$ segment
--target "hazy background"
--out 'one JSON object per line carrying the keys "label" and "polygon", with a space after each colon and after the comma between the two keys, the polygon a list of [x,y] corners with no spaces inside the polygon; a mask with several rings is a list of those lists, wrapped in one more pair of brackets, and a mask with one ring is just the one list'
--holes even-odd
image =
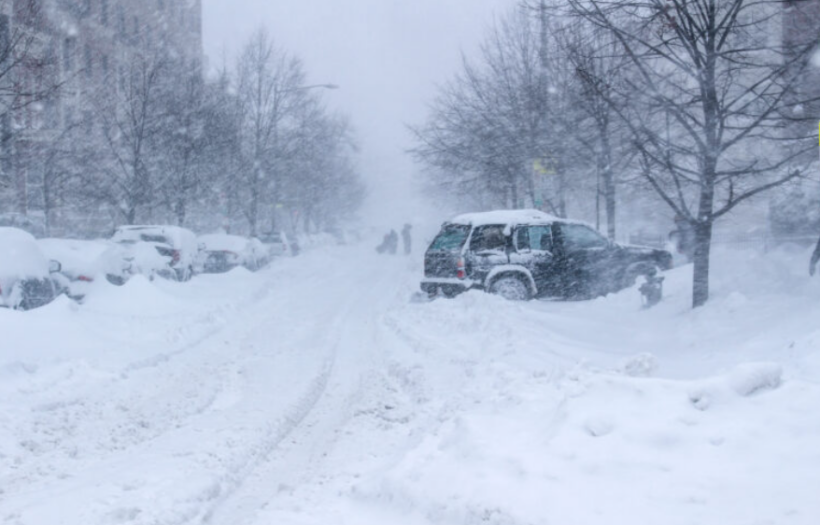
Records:
{"label": "hazy background", "polygon": [[473,54],[494,17],[514,5],[514,0],[204,0],[204,47],[212,69],[231,62],[253,30],[264,25],[278,45],[304,59],[310,83],[335,83],[342,88],[324,93],[329,107],[347,113],[351,118],[360,138],[362,172],[369,186],[369,198],[361,213],[365,223],[382,228],[409,222],[418,223],[431,216],[423,200],[417,198],[417,169],[405,152],[411,143],[405,124],[422,122],[426,114],[426,105],[435,94],[435,86],[448,80],[458,69],[462,53]]}

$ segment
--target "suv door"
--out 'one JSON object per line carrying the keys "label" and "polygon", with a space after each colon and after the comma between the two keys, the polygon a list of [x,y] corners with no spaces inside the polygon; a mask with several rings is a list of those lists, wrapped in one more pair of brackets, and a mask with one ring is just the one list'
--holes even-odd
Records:
{"label": "suv door", "polygon": [[560,282],[556,271],[552,230],[549,224],[542,225],[524,225],[517,227],[514,235],[516,254],[511,257],[511,262],[525,266],[531,273],[535,281],[538,295],[555,295],[560,293]]}
{"label": "suv door", "polygon": [[613,251],[611,243],[604,237],[591,228],[583,224],[563,223],[557,223],[552,226],[558,260],[556,264],[558,271],[561,275],[561,287],[565,295],[587,297],[609,292],[608,281]]}
{"label": "suv door", "polygon": [[509,264],[508,250],[510,239],[505,235],[506,225],[484,225],[475,227],[470,238],[469,248],[467,252],[467,271],[469,276],[476,281],[483,282],[488,274],[495,266]]}

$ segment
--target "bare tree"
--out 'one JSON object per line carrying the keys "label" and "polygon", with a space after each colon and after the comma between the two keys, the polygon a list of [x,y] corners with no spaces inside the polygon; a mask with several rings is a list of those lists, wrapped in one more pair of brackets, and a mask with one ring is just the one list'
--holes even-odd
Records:
{"label": "bare tree", "polygon": [[230,117],[228,113],[229,107],[219,105],[223,102],[217,87],[207,85],[198,67],[188,68],[175,68],[167,73],[169,86],[165,91],[161,103],[165,117],[163,124],[157,135],[159,141],[155,146],[159,168],[158,179],[155,184],[162,196],[164,206],[171,212],[178,225],[184,225],[191,209],[201,197],[205,197],[207,184],[226,174],[214,171],[225,168],[219,157],[230,154],[225,146],[232,136],[225,125]]}
{"label": "bare tree", "polygon": [[115,210],[126,224],[134,224],[147,211],[156,204],[155,191],[158,158],[155,147],[168,123],[166,107],[162,102],[169,85],[168,78],[169,59],[161,53],[135,54],[117,90],[106,90],[101,95],[102,103],[95,102],[97,119],[102,125],[98,132],[102,145],[91,153],[90,157],[97,157],[89,166],[86,176],[91,178],[87,185],[89,196],[108,205]]}
{"label": "bare tree", "polygon": [[516,9],[509,17],[499,22],[483,46],[478,64],[464,59],[461,73],[441,90],[432,105],[427,124],[412,129],[419,145],[412,150],[417,159],[435,170],[438,179],[433,182],[456,194],[484,194],[490,206],[520,207],[525,205],[541,207],[561,216],[566,215],[571,186],[580,187],[586,172],[574,134],[578,118],[575,96],[577,81],[565,55],[559,54],[549,21],[543,17],[533,17],[527,9]]}
{"label": "bare tree", "polygon": [[[784,2],[770,0],[566,0],[570,13],[609,33],[637,73],[622,85],[621,93],[603,93],[619,117],[627,125],[642,162],[643,176],[673,212],[687,221],[695,235],[693,306],[702,306],[709,298],[709,269],[712,232],[715,221],[733,211],[740,204],[801,175],[801,169],[794,163],[816,144],[790,132],[788,120],[799,103],[795,80],[808,66],[811,51],[817,46],[817,36],[788,51],[783,44],[770,38]],[[615,100],[630,96],[630,106],[621,108]]]}
{"label": "bare tree", "polygon": [[[35,127],[41,117],[40,104],[57,93],[60,84],[56,69],[56,60],[53,48],[49,46],[50,30],[45,19],[41,2],[34,0],[18,0],[11,5],[9,15],[0,10],[0,188],[11,184],[11,167],[14,156],[18,167],[24,167],[30,159],[20,153],[27,150],[27,144],[17,143],[20,150],[15,156],[14,147],[20,133]],[[21,206],[25,211],[26,205],[24,201]]]}
{"label": "bare tree", "polygon": [[[254,34],[246,45],[239,59],[237,75],[237,94],[243,122],[242,131],[243,150],[247,164],[243,171],[247,202],[244,210],[252,235],[257,235],[262,203],[277,206],[281,198],[281,166],[285,161],[281,138],[289,121],[298,107],[304,101],[304,72],[301,60],[276,48],[264,28]],[[270,214],[271,222],[275,222],[275,211]]]}
{"label": "bare tree", "polygon": [[285,182],[286,200],[290,205],[292,217],[301,221],[304,231],[333,228],[339,221],[350,217],[362,203],[365,193],[354,159],[358,150],[349,120],[342,116],[329,114],[316,99],[302,107],[299,113],[299,125],[295,133],[291,161],[287,166],[291,177]]}
{"label": "bare tree", "polygon": [[616,240],[617,187],[619,175],[627,171],[635,156],[635,150],[629,142],[628,132],[620,121],[616,110],[624,110],[630,98],[624,96],[623,85],[631,70],[629,60],[621,54],[618,42],[607,33],[595,27],[577,23],[572,23],[560,28],[555,34],[560,43],[560,53],[564,54],[572,65],[578,81],[575,103],[580,111],[586,118],[576,123],[572,131],[578,142],[595,157],[595,166],[598,182],[596,186],[596,217],[599,199],[603,198],[605,210],[608,238]]}

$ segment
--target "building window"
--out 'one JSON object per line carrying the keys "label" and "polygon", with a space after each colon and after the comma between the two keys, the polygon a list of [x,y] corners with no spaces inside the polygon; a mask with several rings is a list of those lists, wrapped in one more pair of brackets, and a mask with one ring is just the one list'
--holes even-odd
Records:
{"label": "building window", "polygon": [[90,136],[93,132],[94,124],[93,116],[91,111],[84,111],[83,114],[83,121],[82,121],[84,132],[86,136]]}
{"label": "building window", "polygon": [[49,129],[57,129],[59,126],[59,113],[57,101],[55,97],[50,97],[45,104],[45,126]]}
{"label": "building window", "polygon": [[86,44],[85,49],[85,74],[88,79],[93,78],[93,56],[92,51],[90,45]]}
{"label": "building window", "polygon": [[124,67],[119,67],[119,88],[121,93],[125,95],[127,88],[127,75],[126,71]]}
{"label": "building window", "polygon": [[10,32],[9,15],[0,15],[0,49],[4,50],[8,48],[10,41]]}
{"label": "building window", "polygon": [[101,63],[102,75],[104,79],[107,79],[109,75],[109,59],[107,55],[103,55],[101,58]]}
{"label": "building window", "polygon": [[75,124],[74,119],[74,112],[73,107],[65,107],[64,116],[64,127],[67,129],[71,128]]}
{"label": "building window", "polygon": [[108,13],[108,0],[100,0],[100,18],[102,25],[107,26],[109,22]]}
{"label": "building window", "polygon": [[124,9],[120,6],[118,9],[118,32],[122,38],[127,38],[127,30],[126,19]]}
{"label": "building window", "polygon": [[73,38],[68,38],[64,40],[63,53],[63,68],[65,72],[69,72],[73,70],[73,63],[75,42]]}

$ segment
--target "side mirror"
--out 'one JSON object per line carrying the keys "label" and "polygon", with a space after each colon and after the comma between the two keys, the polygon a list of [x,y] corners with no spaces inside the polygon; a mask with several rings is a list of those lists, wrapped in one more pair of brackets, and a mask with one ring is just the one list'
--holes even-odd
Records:
{"label": "side mirror", "polygon": [[53,273],[57,273],[61,271],[62,269],[61,263],[55,260],[50,260],[49,263],[49,272],[53,274]]}

